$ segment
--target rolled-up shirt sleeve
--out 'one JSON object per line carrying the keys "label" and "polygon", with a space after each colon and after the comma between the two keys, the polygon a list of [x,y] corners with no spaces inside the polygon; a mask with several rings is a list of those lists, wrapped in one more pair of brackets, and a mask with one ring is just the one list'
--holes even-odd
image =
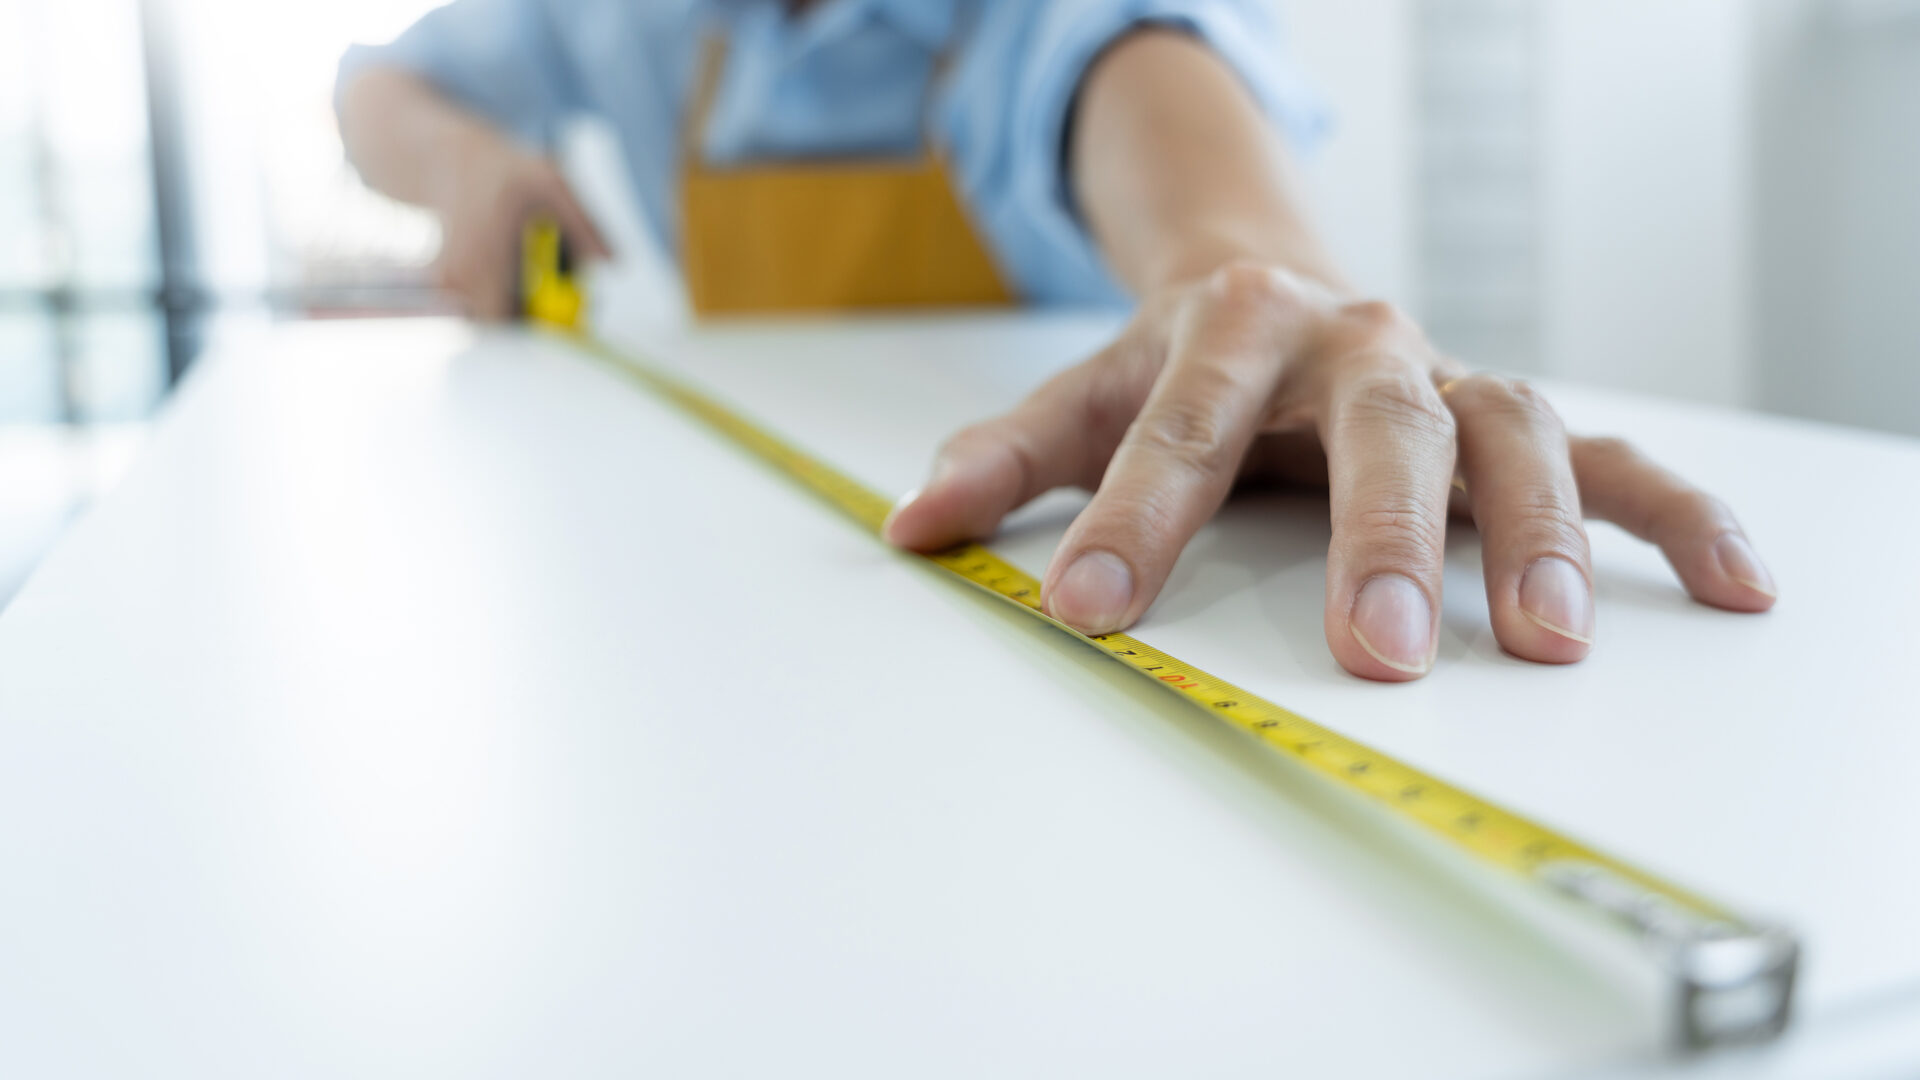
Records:
{"label": "rolled-up shirt sleeve", "polygon": [[562,119],[581,107],[577,76],[566,65],[551,23],[552,14],[542,0],[455,0],[425,15],[389,44],[352,46],[338,65],[334,99],[337,111],[343,89],[358,73],[371,68],[395,68],[419,75],[454,100],[489,119],[527,146],[549,147]]}
{"label": "rolled-up shirt sleeve", "polygon": [[1003,125],[993,162],[974,172],[976,203],[1002,251],[1009,254],[1023,294],[1034,301],[1116,302],[1125,298],[1075,208],[1066,171],[1065,138],[1071,110],[1087,68],[1119,37],[1144,24],[1177,28],[1207,43],[1238,75],[1270,121],[1296,151],[1311,150],[1328,127],[1326,108],[1288,55],[1280,23],[1271,0],[1057,0],[1046,4],[994,4],[976,42],[984,53],[1002,52],[1000,102],[991,119],[984,110],[956,104],[960,140],[988,136],[987,128]]}

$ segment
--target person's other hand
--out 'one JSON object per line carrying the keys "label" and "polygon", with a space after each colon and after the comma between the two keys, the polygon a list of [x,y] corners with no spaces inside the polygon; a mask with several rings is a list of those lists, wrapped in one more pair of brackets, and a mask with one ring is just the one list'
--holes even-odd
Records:
{"label": "person's other hand", "polygon": [[1429,671],[1436,653],[1444,535],[1450,508],[1470,515],[1482,535],[1491,621],[1501,646],[1523,659],[1559,663],[1584,658],[1594,638],[1595,614],[1582,508],[1660,546],[1691,595],[1707,604],[1738,611],[1763,611],[1775,602],[1773,582],[1726,507],[1613,439],[1569,439],[1551,406],[1522,382],[1466,372],[1436,352],[1417,327],[1389,305],[1346,301],[1288,272],[1257,265],[1232,265],[1148,299],[1117,342],[1049,381],[1012,412],[961,431],[946,444],[924,489],[901,503],[885,527],[889,541],[925,551],[990,534],[1007,513],[1051,488],[1076,484],[1097,492],[1065,534],[1043,578],[1043,607],[1088,635],[1123,629],[1138,621],[1160,591],[1179,553],[1244,476],[1323,484],[1330,492],[1332,528],[1324,618],[1326,641],[1345,670],[1375,680],[1409,680]]}
{"label": "person's other hand", "polygon": [[537,215],[553,218],[579,259],[607,259],[612,254],[597,228],[580,205],[560,170],[550,159],[525,152],[494,133],[476,131],[467,137],[430,204],[442,227],[442,246],[435,266],[441,286],[453,294],[470,317],[483,321],[500,321],[514,318],[523,228]]}

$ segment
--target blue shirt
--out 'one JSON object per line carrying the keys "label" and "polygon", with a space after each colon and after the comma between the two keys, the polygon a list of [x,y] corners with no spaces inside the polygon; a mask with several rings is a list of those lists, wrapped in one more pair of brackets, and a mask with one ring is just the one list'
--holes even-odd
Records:
{"label": "blue shirt", "polygon": [[[354,46],[341,61],[339,86],[367,66],[407,68],[533,146],[550,147],[561,122],[579,113],[598,114],[615,128],[646,217],[671,248],[678,245],[677,185],[685,117],[705,34],[724,31],[731,47],[703,145],[712,164],[811,156],[912,154],[932,138],[943,148],[958,190],[1009,284],[1029,303],[1112,304],[1126,300],[1073,207],[1064,173],[1064,131],[1081,75],[1101,50],[1130,28],[1146,22],[1177,26],[1206,41],[1241,77],[1277,128],[1298,148],[1315,142],[1325,122],[1318,100],[1287,63],[1271,0],[828,0],[796,19],[774,0],[456,0],[429,13],[388,46]],[[949,66],[929,97],[936,59],[945,53]]]}

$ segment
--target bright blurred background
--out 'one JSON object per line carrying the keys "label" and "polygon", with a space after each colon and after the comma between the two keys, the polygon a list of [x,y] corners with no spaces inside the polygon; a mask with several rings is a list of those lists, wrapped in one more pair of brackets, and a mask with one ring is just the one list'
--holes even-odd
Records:
{"label": "bright blurred background", "polygon": [[[1920,190],[1920,0],[1289,0],[1296,53],[1335,106],[1336,136],[1311,164],[1317,210],[1337,248],[1365,285],[1414,309],[1444,347],[1472,363],[1920,435]],[[425,275],[438,238],[431,220],[367,192],[342,160],[330,105],[334,65],[349,42],[387,40],[432,5],[428,0],[0,0],[0,604],[71,517],[125,468],[164,397],[209,342],[289,319],[444,312]],[[572,170],[627,252],[648,252],[603,133],[587,124],[569,143]],[[670,275],[655,253],[624,270],[647,317],[680,318]]]}

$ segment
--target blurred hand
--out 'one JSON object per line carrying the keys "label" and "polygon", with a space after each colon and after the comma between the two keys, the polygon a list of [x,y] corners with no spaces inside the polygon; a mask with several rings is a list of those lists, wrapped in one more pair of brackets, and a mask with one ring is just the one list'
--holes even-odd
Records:
{"label": "blurred hand", "polygon": [[442,227],[442,247],[435,267],[441,284],[456,297],[470,317],[486,322],[514,318],[523,227],[537,215],[554,219],[578,260],[611,258],[611,250],[574,195],[561,172],[550,159],[525,152],[491,131],[475,131],[462,139],[455,160],[429,202]]}
{"label": "blurred hand", "polygon": [[1051,379],[1011,413],[961,431],[946,444],[924,489],[902,501],[885,528],[889,541],[921,551],[991,534],[1006,514],[1049,489],[1070,484],[1098,490],[1065,534],[1043,578],[1043,605],[1049,613],[1089,635],[1125,628],[1140,618],[1161,590],[1179,552],[1244,476],[1324,485],[1330,493],[1332,525],[1325,608],[1325,638],[1340,665],[1360,677],[1399,681],[1423,675],[1435,661],[1444,535],[1449,509],[1469,515],[1480,530],[1492,625],[1502,647],[1521,658],[1558,664],[1583,658],[1594,640],[1595,614],[1582,508],[1660,546],[1690,593],[1705,603],[1737,611],[1765,611],[1776,597],[1771,579],[1726,508],[1613,439],[1569,439],[1549,404],[1523,383],[1465,371],[1435,351],[1418,328],[1387,304],[1347,301],[1300,276],[1260,265],[1236,264],[1149,297],[1119,339],[1091,359]]}

